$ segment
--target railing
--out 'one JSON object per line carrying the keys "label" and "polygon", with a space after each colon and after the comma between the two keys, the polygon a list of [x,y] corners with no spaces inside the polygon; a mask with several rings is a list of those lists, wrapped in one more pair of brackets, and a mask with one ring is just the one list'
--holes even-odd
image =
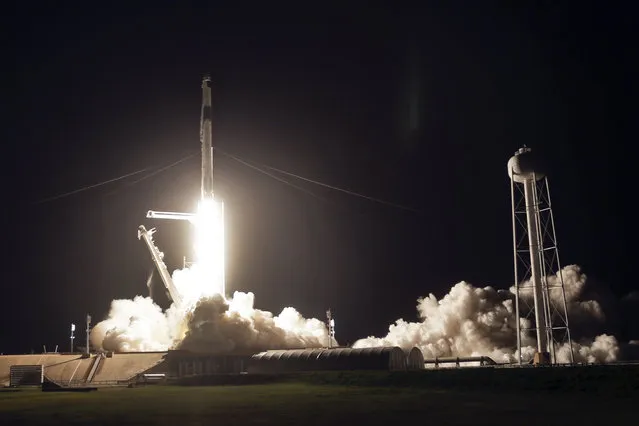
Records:
{"label": "railing", "polygon": [[510,368],[557,368],[580,367],[591,367],[593,366],[610,367],[628,365],[639,365],[639,361],[615,361],[611,362],[575,362],[574,364],[568,363],[562,363],[539,365],[535,366],[535,365],[527,363],[520,365],[516,363],[498,363],[493,367]]}
{"label": "railing", "polygon": [[95,375],[104,355],[100,354],[99,354],[95,356],[92,364],[85,382],[88,383],[92,382]]}
{"label": "railing", "polygon": [[49,381],[58,385],[62,387],[108,387],[127,386],[136,380],[111,380],[93,381],[88,383],[84,380],[76,380],[66,381],[62,383],[58,381],[47,379]]}
{"label": "railing", "polygon": [[430,359],[425,359],[424,362],[425,365],[434,364],[435,368],[439,367],[440,364],[456,364],[456,367],[462,367],[462,363],[476,362],[479,363],[479,366],[495,366],[497,363],[492,359],[486,356],[473,356],[471,357],[438,357]]}

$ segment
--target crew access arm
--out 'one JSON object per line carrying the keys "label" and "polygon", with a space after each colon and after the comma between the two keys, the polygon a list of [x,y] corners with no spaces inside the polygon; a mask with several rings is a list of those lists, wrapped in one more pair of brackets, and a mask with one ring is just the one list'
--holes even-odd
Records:
{"label": "crew access arm", "polygon": [[145,242],[151,253],[152,259],[161,277],[163,283],[172,302],[177,305],[181,305],[182,299],[173,282],[170,274],[163,260],[163,254],[154,243],[152,236],[157,230],[154,228],[148,230],[141,224],[138,229],[138,239],[143,239]]}

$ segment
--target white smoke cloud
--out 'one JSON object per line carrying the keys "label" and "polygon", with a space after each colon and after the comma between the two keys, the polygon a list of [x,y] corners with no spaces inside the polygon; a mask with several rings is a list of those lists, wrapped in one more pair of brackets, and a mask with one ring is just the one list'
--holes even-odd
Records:
{"label": "white smoke cloud", "polygon": [[433,294],[418,300],[417,309],[422,322],[408,322],[401,319],[389,327],[388,336],[381,338],[370,337],[356,341],[353,347],[369,347],[395,345],[407,350],[414,346],[420,347],[425,358],[456,356],[488,356],[499,362],[510,360],[516,327],[513,302],[504,292],[498,292],[491,287],[477,288],[466,282],[462,281],[451,288],[450,292],[439,301]]}
{"label": "white smoke cloud", "polygon": [[327,346],[328,340],[328,332],[324,323],[316,319],[305,319],[293,308],[285,308],[279,316],[275,316],[271,313],[253,308],[254,298],[253,293],[235,292],[233,298],[228,302],[218,295],[200,300],[193,311],[187,315],[187,330],[183,339],[179,344],[179,348],[205,352],[225,352],[236,351],[315,347]]}
{"label": "white smoke cloud", "polygon": [[[617,340],[614,336],[603,334],[596,337],[590,345],[586,344],[573,344],[574,355],[577,362],[586,362],[590,363],[601,362],[610,362],[615,361],[619,358],[620,350]],[[565,344],[557,355],[560,362],[568,362],[570,356],[568,347]]]}
{"label": "white smoke cloud", "polygon": [[[418,299],[417,311],[421,322],[408,322],[400,319],[389,327],[389,333],[384,337],[370,337],[358,340],[352,347],[367,347],[395,345],[407,350],[414,346],[420,347],[426,358],[444,357],[487,356],[498,362],[512,362],[516,360],[516,317],[514,309],[514,289],[507,291],[498,291],[491,287],[479,288],[463,281],[452,287],[449,293],[439,300],[432,294],[427,297]],[[580,300],[587,278],[575,264],[562,269],[568,310],[571,326],[579,329],[580,324],[605,321],[605,316],[599,303],[593,300]],[[575,362],[611,362],[619,357],[619,347],[615,337],[604,334],[596,337],[573,335],[573,345]],[[522,359],[531,359],[535,351],[533,336],[524,336],[522,342]],[[570,362],[570,352],[567,345],[556,349],[557,362]],[[551,291],[551,298],[556,302],[560,301],[561,292]],[[560,279],[558,274],[548,278],[549,286],[555,284]],[[528,326],[530,322],[521,317],[521,325]]]}
{"label": "white smoke cloud", "polygon": [[[548,292],[550,296],[551,302],[560,312],[564,312],[561,288],[561,281],[563,277],[564,290],[570,321],[576,326],[583,326],[587,329],[591,329],[598,324],[603,324],[607,319],[599,299],[605,299],[593,289],[587,289],[587,275],[583,273],[578,265],[567,265],[561,271],[547,277]],[[522,297],[532,303],[532,292],[522,292]],[[532,289],[529,280],[522,284]],[[514,286],[510,288],[510,292],[514,295],[515,291]],[[583,297],[591,297],[587,300]]]}
{"label": "white smoke cloud", "polygon": [[132,300],[114,300],[111,305],[110,313],[107,319],[97,324],[92,330],[90,336],[91,344],[95,347],[107,350],[128,351],[154,351],[163,350],[171,346],[173,337],[169,324],[169,312],[165,313],[148,297],[137,296]]}
{"label": "white smoke cloud", "polygon": [[[177,348],[213,353],[240,350],[259,350],[282,348],[320,347],[328,345],[328,330],[322,321],[315,319],[306,319],[292,307],[284,308],[280,315],[274,316],[271,312],[254,309],[254,293],[235,292],[231,299],[226,299],[219,295],[208,295],[197,289],[204,288],[199,281],[202,276],[197,269],[184,268],[173,273],[173,282],[185,299],[181,309],[173,305],[165,312],[149,298],[138,296],[131,300],[113,300],[107,319],[97,324],[91,332],[91,342],[94,348],[110,351],[159,351]],[[333,338],[333,345],[338,344]]]}
{"label": "white smoke cloud", "polygon": [[[131,300],[114,300],[108,318],[95,326],[91,333],[91,341],[94,348],[116,351],[156,351],[177,348],[206,352],[257,351],[268,349],[314,347],[326,346],[329,332],[322,320],[306,319],[292,307],[285,308],[277,315],[254,308],[255,297],[253,293],[235,292],[231,299],[199,292],[201,275],[195,269],[184,268],[173,273],[174,284],[185,297],[186,304],[180,309],[173,305],[164,312],[150,298],[138,296]],[[370,337],[357,341],[352,347],[367,347],[395,345],[407,350],[415,346],[421,349],[425,358],[456,356],[487,356],[498,362],[512,362],[516,360],[516,320],[513,291],[496,290],[492,287],[479,288],[463,281],[453,286],[447,295],[439,300],[432,294],[418,300],[419,322],[410,322],[400,319],[390,326],[386,337]],[[573,352],[576,362],[609,362],[618,359],[620,351],[616,338],[611,335],[590,336],[582,332],[591,324],[602,324],[607,317],[597,300],[582,300],[587,278],[576,265],[570,265],[562,269],[571,328],[578,331],[573,334]],[[524,336],[522,342],[523,359],[531,359],[534,353],[534,336]],[[570,352],[566,345],[556,349],[557,362],[570,362]],[[528,320],[520,318],[522,326],[531,325]],[[556,274],[548,279],[550,284],[559,278]],[[551,299],[558,301],[556,292],[551,292]]]}

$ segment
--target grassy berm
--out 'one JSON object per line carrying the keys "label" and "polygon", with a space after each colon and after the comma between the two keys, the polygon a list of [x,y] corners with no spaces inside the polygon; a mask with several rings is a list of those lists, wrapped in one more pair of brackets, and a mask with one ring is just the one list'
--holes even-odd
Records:
{"label": "grassy berm", "polygon": [[454,425],[572,425],[631,424],[636,415],[636,407],[639,400],[639,367],[590,367],[586,368],[502,369],[475,369],[395,373],[381,372],[342,372],[273,376],[190,379],[175,385],[157,385],[144,387],[104,389],[87,393],[42,392],[38,389],[0,391],[0,425],[169,425],[176,426],[199,425],[321,425],[334,424],[375,425],[411,421],[421,424]]}

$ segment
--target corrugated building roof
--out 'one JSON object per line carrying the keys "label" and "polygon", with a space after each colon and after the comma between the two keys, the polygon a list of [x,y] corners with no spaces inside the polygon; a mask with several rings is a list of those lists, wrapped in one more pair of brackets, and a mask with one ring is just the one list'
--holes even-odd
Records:
{"label": "corrugated building roof", "polygon": [[249,362],[249,372],[264,373],[333,370],[406,370],[406,354],[398,347],[376,347],[374,348],[341,348],[319,349],[281,350],[272,350],[259,353],[252,356]]}
{"label": "corrugated building roof", "polygon": [[425,367],[424,357],[422,351],[418,347],[414,347],[407,353],[407,370],[415,370],[424,369]]}

